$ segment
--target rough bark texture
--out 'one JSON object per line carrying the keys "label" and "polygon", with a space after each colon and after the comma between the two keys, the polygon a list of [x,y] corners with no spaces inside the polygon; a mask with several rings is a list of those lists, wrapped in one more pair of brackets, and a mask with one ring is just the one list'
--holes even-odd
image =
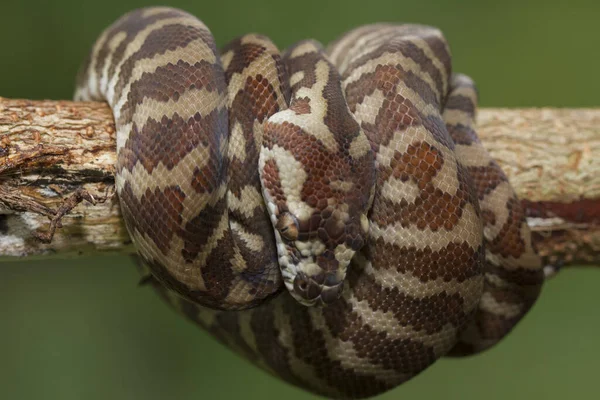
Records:
{"label": "rough bark texture", "polygon": [[[113,252],[131,253],[133,249],[119,213],[119,206],[114,194],[115,130],[111,112],[106,104],[85,102],[12,100],[0,98],[0,260],[17,259],[21,256],[35,257],[64,256]],[[535,241],[547,264],[558,266],[573,264],[600,265],[600,133],[600,110],[568,109],[482,109],[478,117],[478,132],[484,144],[504,169],[528,210],[529,222],[535,233]]]}

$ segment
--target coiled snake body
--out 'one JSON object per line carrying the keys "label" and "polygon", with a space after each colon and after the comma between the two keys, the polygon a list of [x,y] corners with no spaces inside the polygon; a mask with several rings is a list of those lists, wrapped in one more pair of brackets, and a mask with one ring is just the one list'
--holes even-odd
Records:
{"label": "coiled snake body", "polygon": [[154,285],[169,303],[258,366],[295,385],[334,398],[361,398],[378,394],[408,380],[445,354],[469,354],[492,346],[513,328],[536,300],[543,280],[540,261],[532,247],[524,213],[504,174],[479,143],[473,127],[477,97],[473,82],[464,75],[451,74],[449,47],[438,29],[416,25],[368,25],[349,32],[324,50],[316,41],[301,41],[282,55],[268,38],[253,34],[240,37],[218,53],[208,28],[193,16],[172,8],[146,8],[124,15],[101,35],[81,71],[75,97],[80,100],[105,99],[112,107],[117,127],[116,185],[126,225],[144,263],[154,278]]}

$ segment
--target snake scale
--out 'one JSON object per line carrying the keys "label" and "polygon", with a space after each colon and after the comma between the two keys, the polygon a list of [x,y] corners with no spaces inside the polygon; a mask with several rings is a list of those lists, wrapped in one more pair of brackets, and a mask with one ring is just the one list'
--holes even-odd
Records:
{"label": "snake scale", "polygon": [[382,393],[410,379],[444,355],[467,355],[491,347],[510,331],[535,302],[543,281],[541,262],[533,248],[521,205],[502,171],[480,144],[473,127],[478,93],[469,77],[452,73],[449,47],[440,31],[427,26],[380,24],[363,26],[348,32],[326,48],[311,40],[301,41],[282,53],[267,37],[251,33],[236,39],[219,52],[208,28],[195,17],[177,9],[152,7],[128,12],[100,35],[78,77],[76,100],[107,100],[113,111],[117,129],[116,187],[126,225],[154,287],[174,307],[231,348],[271,374],[314,393],[337,398],[363,398]]}

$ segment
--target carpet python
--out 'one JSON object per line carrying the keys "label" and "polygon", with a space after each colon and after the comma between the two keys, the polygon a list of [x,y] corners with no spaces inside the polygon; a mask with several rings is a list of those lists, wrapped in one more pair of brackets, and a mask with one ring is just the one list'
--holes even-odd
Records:
{"label": "carpet python", "polygon": [[375,24],[356,28],[325,48],[311,40],[300,41],[282,54],[267,37],[255,34],[243,35],[218,52],[209,29],[195,17],[178,9],[152,7],[129,12],[101,34],[79,74],[75,99],[107,101],[113,111],[117,129],[116,187],[125,223],[152,283],[169,304],[256,365],[283,380],[317,394],[337,398],[363,398],[382,393],[410,379],[444,355],[468,355],[491,347],[510,331],[537,299],[543,280],[540,259],[534,251],[522,208],[504,173],[483,148],[473,128],[478,94],[469,77],[452,73],[449,47],[440,30],[422,25]]}

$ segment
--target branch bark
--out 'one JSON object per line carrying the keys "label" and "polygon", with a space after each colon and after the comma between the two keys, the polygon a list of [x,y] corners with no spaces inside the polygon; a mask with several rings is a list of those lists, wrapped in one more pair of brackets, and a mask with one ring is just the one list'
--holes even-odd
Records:
{"label": "branch bark", "polygon": [[[134,251],[122,221],[114,192],[114,170],[116,142],[112,113],[106,104],[89,102],[16,100],[0,98],[0,260],[19,259],[24,256],[33,257],[68,256],[116,252],[129,254]],[[485,146],[504,169],[526,207],[535,242],[547,264],[556,266],[577,264],[600,265],[600,134],[600,109],[543,109],[481,109],[478,118],[478,132]],[[47,243],[52,229],[56,229],[51,242]]]}

